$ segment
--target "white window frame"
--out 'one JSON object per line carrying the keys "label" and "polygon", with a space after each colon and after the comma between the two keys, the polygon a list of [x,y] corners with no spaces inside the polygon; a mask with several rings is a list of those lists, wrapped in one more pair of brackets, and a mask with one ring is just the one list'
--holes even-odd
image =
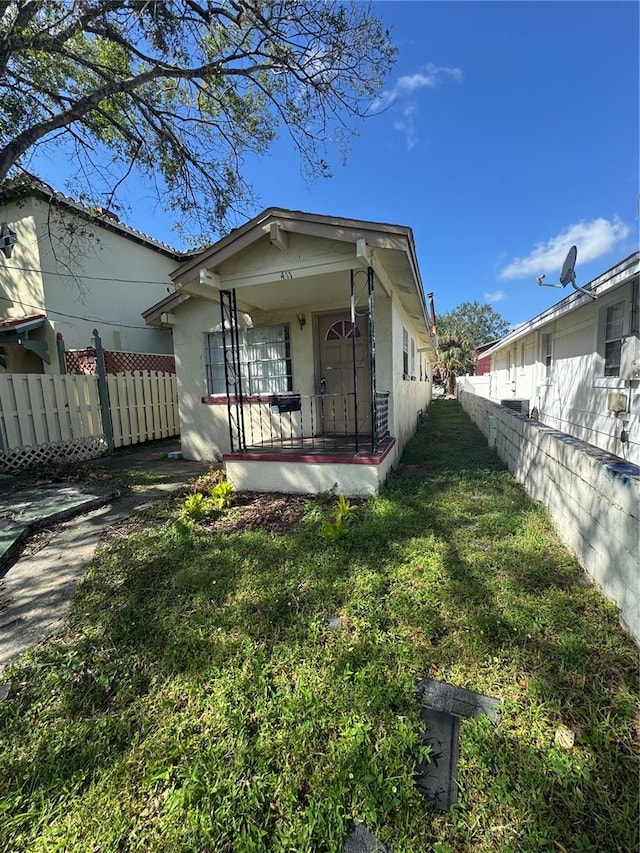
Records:
{"label": "white window frame", "polygon": [[[627,323],[625,321],[625,300],[619,300],[603,308],[604,321],[604,336],[603,341],[602,354],[604,361],[603,367],[605,377],[620,378],[620,368],[622,344],[625,337],[625,331]],[[617,345],[616,350],[610,350],[611,353],[617,351],[617,363],[613,355],[608,366],[607,361],[607,348],[613,345]],[[610,319],[610,313],[618,309],[619,316],[616,318],[612,315]],[[609,330],[609,324],[618,323],[614,333],[614,329]]]}
{"label": "white window frame", "polygon": [[[273,325],[239,329],[241,377],[244,395],[266,397],[276,394],[287,393],[293,391],[293,378],[289,324],[273,324]],[[210,397],[226,396],[226,388],[224,376],[224,362],[220,360],[211,360],[212,351],[222,352],[222,331],[205,333],[204,344],[204,376],[206,395]],[[266,342],[266,345],[281,345],[282,352],[276,357],[256,358],[262,345],[257,336],[268,331],[281,334],[281,339]],[[265,373],[264,365],[274,365],[278,370]],[[214,368],[218,368],[216,378]],[[265,382],[270,386],[265,388]]]}
{"label": "white window frame", "polygon": [[553,371],[553,331],[541,332],[540,345],[540,360],[542,368],[542,384],[552,385]]}
{"label": "white window frame", "polygon": [[[621,388],[625,386],[625,380],[620,377],[618,367],[618,374],[606,373],[606,353],[607,343],[612,343],[619,340],[621,344],[630,332],[632,317],[632,312],[628,303],[628,294],[619,291],[610,298],[606,303],[599,305],[597,329],[597,339],[595,345],[595,375],[592,387],[610,389]],[[621,331],[620,336],[607,338],[607,318],[610,310],[622,304]]]}

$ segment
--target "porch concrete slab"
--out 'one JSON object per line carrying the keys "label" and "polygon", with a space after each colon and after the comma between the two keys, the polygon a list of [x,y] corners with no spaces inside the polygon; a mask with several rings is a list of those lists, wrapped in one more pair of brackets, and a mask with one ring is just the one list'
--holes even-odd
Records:
{"label": "porch concrete slab", "polygon": [[342,853],[390,853],[389,848],[380,842],[363,824],[355,823],[353,828],[345,842]]}

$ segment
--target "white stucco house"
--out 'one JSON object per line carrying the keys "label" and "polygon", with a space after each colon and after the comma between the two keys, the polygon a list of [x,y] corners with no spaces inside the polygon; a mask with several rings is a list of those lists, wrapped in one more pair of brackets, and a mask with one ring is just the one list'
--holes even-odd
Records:
{"label": "white stucco house", "polygon": [[489,380],[484,375],[475,390],[539,419],[544,424],[575,437],[635,464],[640,464],[640,311],[639,296],[640,252],[636,252],[587,284],[584,289],[593,296],[575,291],[561,301],[516,329],[484,354],[492,359]]}
{"label": "white stucco house", "polygon": [[172,276],[176,291],[142,313],[151,328],[172,328],[177,371],[182,450],[186,459],[223,460],[230,480],[238,489],[306,493],[336,489],[348,495],[374,494],[395,462],[431,399],[431,379],[437,344],[432,306],[426,304],[411,228],[269,208],[176,269]]}
{"label": "white stucco house", "polygon": [[143,310],[166,295],[171,283],[170,274],[186,255],[125,225],[112,213],[101,209],[93,210],[56,191],[39,179],[25,172],[20,172],[0,186],[0,373],[60,373],[56,339],[61,333],[67,350],[89,347],[93,328],[98,328],[104,349],[138,353],[171,354],[173,350],[171,330],[147,326],[140,315]]}

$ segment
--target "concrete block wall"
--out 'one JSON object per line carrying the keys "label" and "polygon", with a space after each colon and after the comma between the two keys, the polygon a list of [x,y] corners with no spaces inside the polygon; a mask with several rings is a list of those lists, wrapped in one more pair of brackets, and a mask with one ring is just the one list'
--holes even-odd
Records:
{"label": "concrete block wall", "polygon": [[640,467],[567,434],[550,428],[459,386],[457,399],[531,498],[547,505],[560,536],[604,594],[619,606],[622,621],[640,643]]}

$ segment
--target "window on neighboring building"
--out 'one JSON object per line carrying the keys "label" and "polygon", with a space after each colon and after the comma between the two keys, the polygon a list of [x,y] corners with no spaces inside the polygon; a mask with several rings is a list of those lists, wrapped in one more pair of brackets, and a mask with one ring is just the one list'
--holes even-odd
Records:
{"label": "window on neighboring building", "polygon": [[544,366],[544,378],[549,381],[551,377],[552,361],[552,334],[547,333],[542,335],[541,359]]}
{"label": "window on neighboring building", "polygon": [[415,359],[416,353],[415,342],[413,338],[411,338],[410,343],[410,373],[412,378],[415,379],[416,370],[415,367]]}
{"label": "window on neighboring building", "polygon": [[604,376],[619,376],[622,344],[624,333],[625,309],[625,302],[621,301],[607,307],[606,311],[605,326],[604,349]]}
{"label": "window on neighboring building", "polygon": [[[239,329],[240,360],[241,376],[244,394],[253,395],[283,393],[293,389],[288,325]],[[205,358],[207,393],[213,395],[226,393],[222,332],[207,333],[205,347]]]}
{"label": "window on neighboring building", "polygon": [[525,366],[525,344],[526,343],[522,342],[520,348],[520,367],[521,371],[524,370]]}
{"label": "window on neighboring building", "polygon": [[405,378],[409,376],[409,337],[407,329],[403,327],[403,374]]}

